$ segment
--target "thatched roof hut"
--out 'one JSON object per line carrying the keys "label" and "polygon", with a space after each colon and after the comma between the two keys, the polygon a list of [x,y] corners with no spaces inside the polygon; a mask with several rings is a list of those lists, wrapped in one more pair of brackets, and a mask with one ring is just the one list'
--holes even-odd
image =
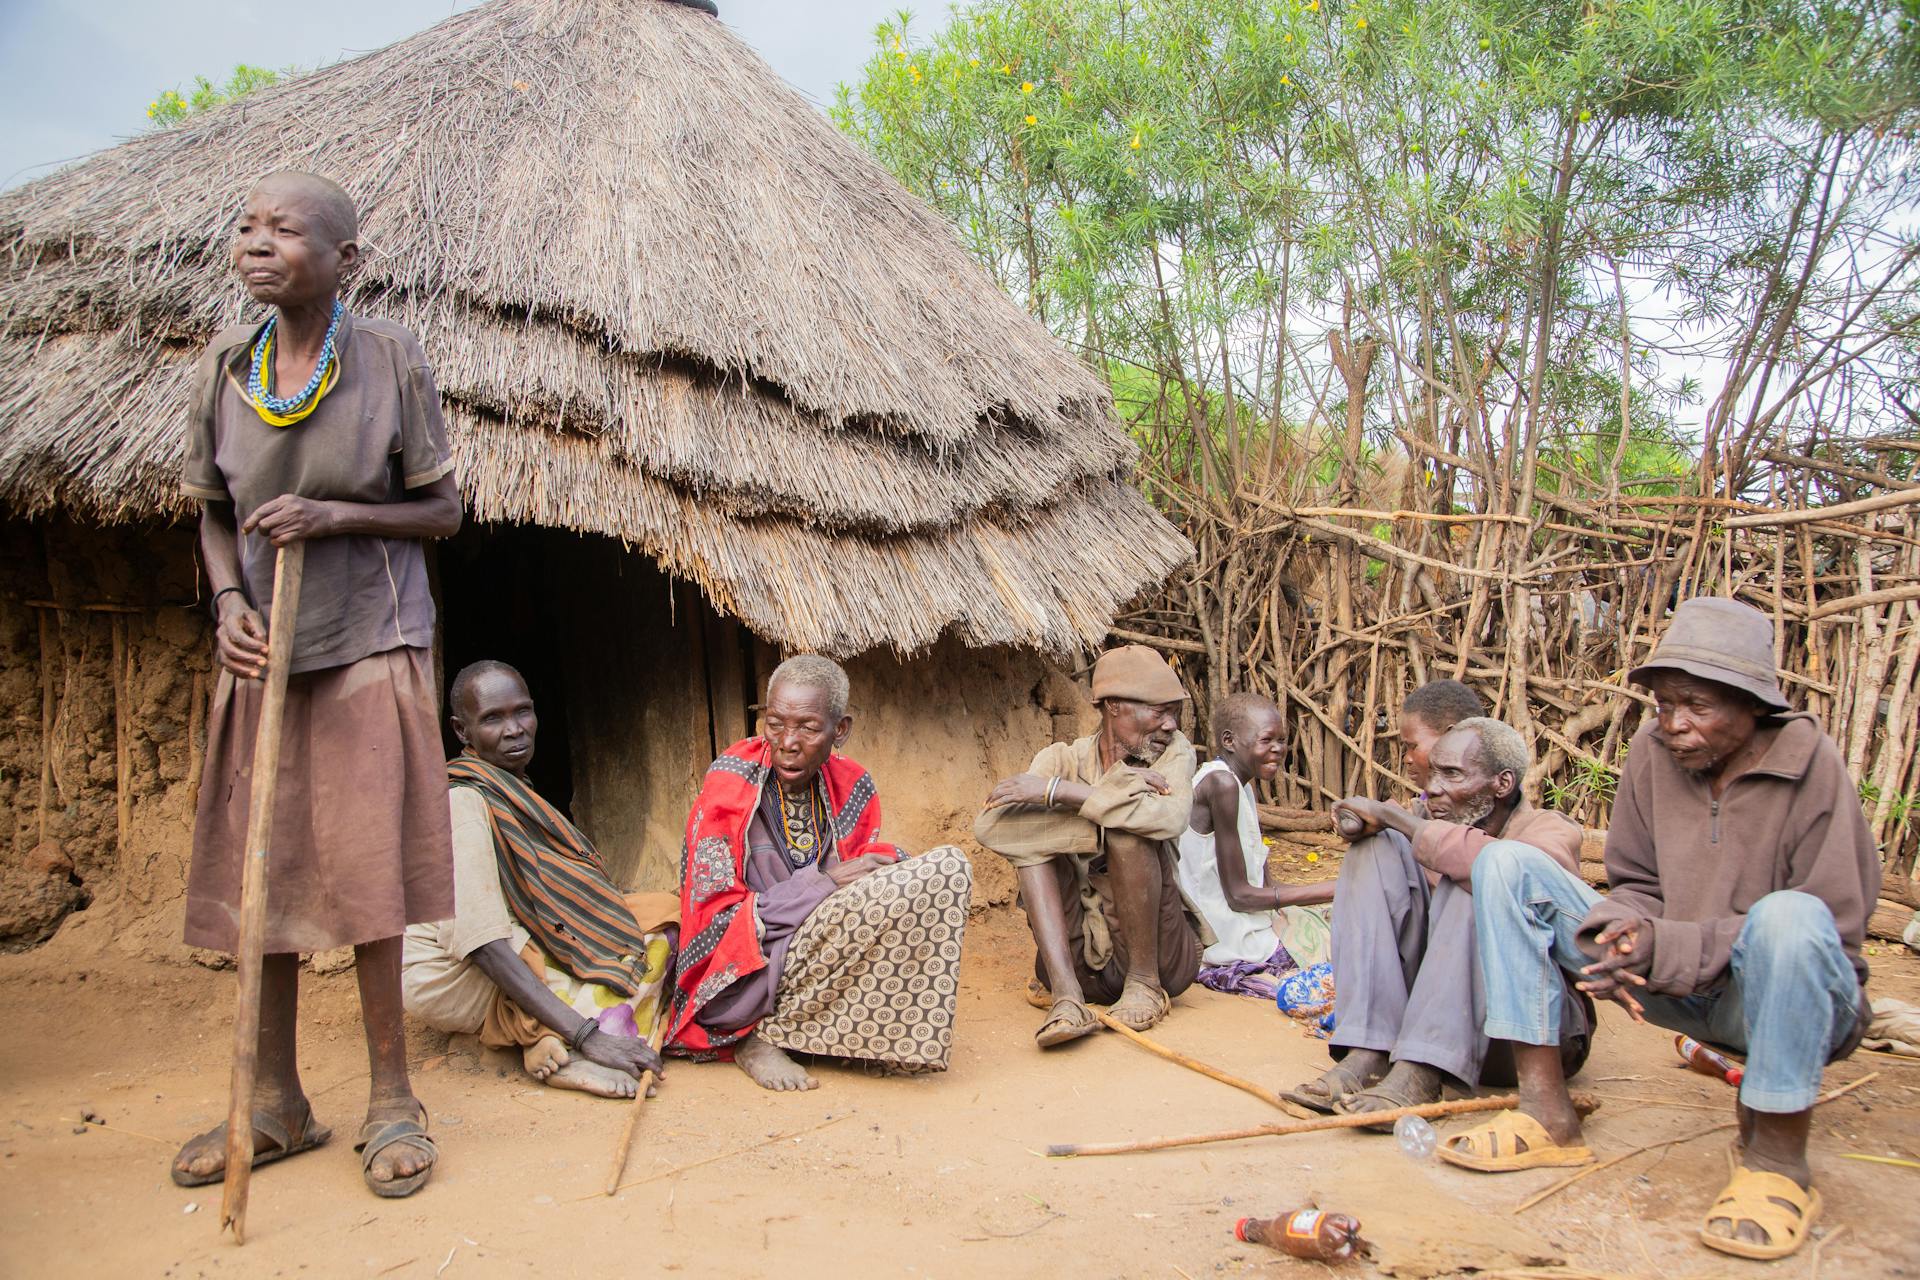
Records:
{"label": "thatched roof hut", "polygon": [[916,652],[949,630],[969,645],[1012,645],[1064,653],[1099,643],[1117,606],[1170,571],[1190,550],[1127,481],[1134,454],[1099,381],[996,288],[938,217],[857,150],[717,19],[664,0],[494,0],[383,50],[301,77],[179,127],[129,141],[0,198],[0,502],[27,516],[60,510],[119,521],[177,514],[185,380],[198,348],[218,326],[255,313],[223,264],[238,196],[265,169],[304,168],[336,178],[360,203],[367,256],[348,305],[408,324],[434,359],[471,517],[611,535],[701,588],[716,608],[780,645],[846,655],[878,646]]}
{"label": "thatched roof hut", "polygon": [[913,846],[962,837],[987,787],[1085,714],[1071,683],[1044,660],[1100,643],[1117,607],[1190,554],[1128,480],[1135,453],[1100,382],[992,285],[942,221],[843,138],[718,20],[667,0],[493,0],[406,41],[120,146],[0,197],[0,709],[0,813],[0,944],[41,938],[79,902],[119,900],[127,909],[84,913],[140,945],[169,943],[201,766],[210,650],[178,483],[189,367],[218,326],[259,314],[227,270],[228,235],[241,193],[264,171],[303,168],[338,179],[361,205],[366,256],[348,305],[408,324],[435,362],[471,523],[435,559],[445,664],[502,657],[528,672],[544,722],[535,780],[592,833],[623,883],[664,888],[675,882],[680,827],[711,752],[747,731],[755,689],[783,647],[852,655],[860,757],[885,783],[891,836]]}

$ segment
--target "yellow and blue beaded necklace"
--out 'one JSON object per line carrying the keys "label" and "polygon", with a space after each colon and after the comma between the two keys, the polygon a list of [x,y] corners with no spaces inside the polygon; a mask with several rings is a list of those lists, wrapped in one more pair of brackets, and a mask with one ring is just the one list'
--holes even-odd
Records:
{"label": "yellow and blue beaded necklace", "polygon": [[345,310],[336,298],[319,360],[306,386],[294,396],[283,398],[272,395],[266,384],[270,376],[273,340],[278,318],[277,311],[269,318],[253,348],[247,392],[248,403],[266,423],[280,427],[295,425],[309,416],[338,381],[340,368],[334,339]]}

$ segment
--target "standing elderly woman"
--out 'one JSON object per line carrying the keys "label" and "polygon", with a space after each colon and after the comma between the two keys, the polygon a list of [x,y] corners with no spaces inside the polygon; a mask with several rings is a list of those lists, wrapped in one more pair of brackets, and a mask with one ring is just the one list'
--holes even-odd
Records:
{"label": "standing elderly woman", "polygon": [[[359,260],[356,210],[338,185],[310,174],[283,172],[264,177],[249,194],[233,239],[233,263],[252,297],[275,308],[264,323],[223,330],[196,370],[182,491],[202,502],[201,544],[213,593],[218,671],[196,827],[185,936],[189,945],[235,951],[253,743],[260,715],[276,548],[308,543],[286,704],[271,848],[257,1085],[252,1118],[256,1166],[319,1146],[332,1135],[316,1121],[298,1076],[295,1047],[299,953],[353,945],[371,1068],[370,1106],[356,1145],[367,1185],[380,1196],[407,1196],[429,1178],[436,1152],[406,1070],[400,977],[401,935],[407,925],[454,914],[449,818],[430,655],[434,618],[421,539],[452,535],[462,521],[436,388],[418,342],[395,324],[347,314],[338,300],[343,275]],[[188,1141],[173,1162],[174,1181],[191,1187],[224,1177],[225,1126]]]}

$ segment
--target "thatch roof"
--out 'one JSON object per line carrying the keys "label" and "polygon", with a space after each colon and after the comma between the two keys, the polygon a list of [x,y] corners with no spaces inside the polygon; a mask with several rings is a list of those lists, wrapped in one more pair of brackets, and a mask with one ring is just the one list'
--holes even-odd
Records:
{"label": "thatch roof", "polygon": [[263,171],[301,167],[336,178],[360,203],[367,256],[348,305],[412,327],[435,363],[471,517],[614,535],[701,585],[718,608],[784,645],[844,654],[883,644],[911,652],[952,627],[966,642],[1072,650],[1100,642],[1118,606],[1182,562],[1190,548],[1128,482],[1134,454],[1101,384],[969,261],[948,226],[853,146],[718,20],[663,0],[493,0],[396,45],[259,93],[188,124],[128,142],[0,197],[0,502],[25,515],[58,508],[122,521],[177,513],[185,381],[198,348],[220,325],[259,314],[226,268],[228,233],[241,195]]}

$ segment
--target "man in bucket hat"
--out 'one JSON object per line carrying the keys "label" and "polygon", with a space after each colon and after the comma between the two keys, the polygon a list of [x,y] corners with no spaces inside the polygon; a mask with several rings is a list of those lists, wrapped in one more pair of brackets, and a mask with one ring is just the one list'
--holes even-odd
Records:
{"label": "man in bucket hat", "polygon": [[1772,627],[1764,614],[1729,599],[1682,602],[1654,655],[1628,677],[1653,692],[1656,708],[1632,742],[1613,810],[1604,858],[1612,891],[1603,898],[1562,867],[1530,849],[1490,847],[1473,866],[1478,961],[1486,985],[1486,1034],[1513,1042],[1521,1106],[1447,1137],[1439,1153],[1452,1164],[1488,1172],[1592,1161],[1566,1090],[1556,1041],[1563,1003],[1557,968],[1577,973],[1583,991],[1619,1002],[1633,1016],[1747,1056],[1739,1087],[1737,1169],[1701,1222],[1702,1243],[1721,1252],[1758,1260],[1785,1257],[1803,1244],[1821,1209],[1805,1150],[1823,1065],[1853,1051],[1865,1024],[1863,935],[1881,880],[1878,854],[1839,749],[1811,715],[1791,711],[1775,676]]}
{"label": "man in bucket hat", "polygon": [[1143,1031],[1170,1013],[1170,999],[1191,984],[1199,971],[1201,946],[1185,918],[1172,842],[1188,827],[1196,754],[1178,724],[1189,697],[1170,665],[1154,650],[1134,644],[1107,652],[1094,664],[1092,688],[1101,726],[1095,735],[1043,748],[1027,771],[999,782],[976,822],[976,837],[1013,864],[1039,956],[1028,998],[1049,1011],[1035,1039],[1045,1049],[1099,1029],[1086,1001],[1110,1003],[1112,1017]]}

